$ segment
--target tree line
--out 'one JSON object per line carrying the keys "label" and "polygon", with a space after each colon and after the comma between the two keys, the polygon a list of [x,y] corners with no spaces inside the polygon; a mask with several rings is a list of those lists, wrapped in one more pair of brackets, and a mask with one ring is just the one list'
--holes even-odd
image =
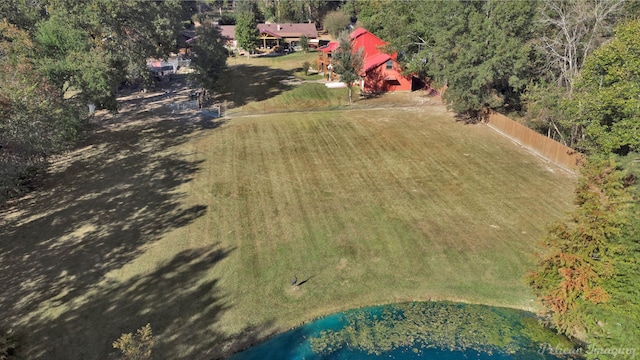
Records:
{"label": "tree line", "polygon": [[517,2],[493,0],[471,1],[413,1],[364,0],[347,2],[342,10],[357,17],[359,24],[391,43],[387,51],[396,51],[408,74],[415,74],[437,87],[447,87],[442,98],[461,120],[473,122],[481,120],[492,110],[516,116],[532,128],[566,145],[586,153],[603,151],[622,154],[638,150],[640,139],[636,129],[638,119],[637,90],[632,84],[637,83],[636,66],[632,60],[637,54],[636,20],[640,12],[639,3],[620,0],[545,0]]}
{"label": "tree line", "polygon": [[[640,294],[636,285],[640,279],[640,239],[640,197],[638,152],[640,144],[640,3],[619,0],[457,1],[428,1],[348,0],[342,10],[356,17],[360,24],[390,43],[388,51],[396,51],[408,74],[416,74],[437,87],[447,87],[442,98],[460,119],[471,122],[482,120],[491,110],[511,115],[538,131],[588,155],[588,160],[581,170],[575,194],[575,210],[548,230],[535,264],[525,278],[544,308],[547,322],[561,332],[585,341],[594,349],[633,349],[640,340]],[[588,357],[603,356],[593,351]]]}
{"label": "tree line", "polygon": [[164,1],[104,0],[77,1],[73,0],[2,0],[0,7],[0,201],[19,195],[33,186],[38,177],[46,169],[48,157],[74,145],[86,130],[89,117],[89,103],[97,109],[117,110],[116,93],[120,86],[137,83],[144,84],[152,81],[146,64],[147,58],[166,58],[176,47],[179,34],[197,11],[199,1],[168,0]]}
{"label": "tree line", "polygon": [[[477,121],[493,110],[517,116],[530,127],[589,155],[576,191],[576,210],[550,230],[534,269],[526,276],[529,284],[547,310],[550,323],[564,333],[585,339],[599,346],[622,347],[640,339],[640,297],[635,285],[640,278],[638,230],[640,226],[637,152],[640,144],[640,2],[616,0],[444,1],[345,0],[332,2],[277,0],[207,1],[213,6],[234,8],[237,24],[255,30],[255,21],[318,21],[328,16],[337,33],[354,20],[390,43],[388,50],[396,52],[407,73],[416,74],[436,87],[447,86],[443,98],[463,121]],[[48,157],[77,143],[88,123],[88,104],[117,112],[116,92],[121,84],[150,81],[145,60],[150,57],[163,58],[175,49],[178,33],[201,7],[202,1],[70,0],[5,0],[0,3],[0,200],[23,193],[46,168]],[[217,28],[204,25],[198,31],[202,38],[194,43],[194,66],[198,71],[198,80],[204,87],[212,88],[227,58]]]}
{"label": "tree line", "polygon": [[241,41],[249,43],[256,38],[255,25],[257,21],[319,22],[328,12],[340,7],[340,3],[317,0],[90,0],[86,1],[64,0],[2,0],[0,6],[0,203],[31,190],[45,171],[50,157],[76,144],[88,128],[89,103],[97,109],[117,110],[116,96],[118,88],[131,84],[149,84],[152,80],[146,65],[147,58],[166,58],[176,47],[181,31],[199,21],[204,25],[195,29],[199,39],[192,44],[193,56],[191,64],[196,71],[194,78],[199,85],[208,89],[213,89],[221,71],[225,69],[227,52],[218,30],[209,16],[217,9],[220,21],[238,22],[240,31],[244,28],[250,29],[239,35]]}

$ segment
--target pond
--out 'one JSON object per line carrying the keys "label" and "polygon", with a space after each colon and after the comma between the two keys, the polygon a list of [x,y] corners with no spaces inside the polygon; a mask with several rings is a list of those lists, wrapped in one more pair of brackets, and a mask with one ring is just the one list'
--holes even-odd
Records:
{"label": "pond", "polygon": [[414,302],[353,310],[324,317],[274,337],[267,341],[235,355],[231,359],[235,360],[256,359],[304,359],[308,360],[325,359],[431,359],[435,360],[484,359],[559,359],[579,348],[565,338],[540,325],[534,314],[520,310],[449,302]]}

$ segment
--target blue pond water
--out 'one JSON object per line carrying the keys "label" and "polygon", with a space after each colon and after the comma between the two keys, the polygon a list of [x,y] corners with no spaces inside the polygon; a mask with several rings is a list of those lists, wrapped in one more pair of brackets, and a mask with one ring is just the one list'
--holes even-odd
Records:
{"label": "blue pond water", "polygon": [[[529,360],[534,359],[560,359],[551,353],[539,350],[560,344],[568,346],[565,339],[538,325],[532,314],[516,310],[475,305],[468,305],[445,302],[426,302],[359,309],[324,317],[276,336],[265,342],[235,355],[231,360],[266,359],[282,360],[287,359],[326,360],[341,359],[430,359],[434,360],[503,359]],[[408,337],[397,341],[399,332]]]}

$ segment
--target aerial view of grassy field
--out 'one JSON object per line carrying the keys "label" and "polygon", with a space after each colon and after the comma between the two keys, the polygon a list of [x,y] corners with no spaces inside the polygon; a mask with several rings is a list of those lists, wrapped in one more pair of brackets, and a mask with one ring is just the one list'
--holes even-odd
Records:
{"label": "aerial view of grassy field", "polygon": [[[151,323],[156,342],[153,352],[172,359],[207,359],[223,357],[291,327],[337,311],[369,305],[414,300],[443,299],[537,310],[534,298],[523,280],[547,226],[571,209],[575,176],[537,157],[485,126],[459,124],[443,105],[417,94],[391,94],[346,106],[346,89],[330,89],[299,72],[300,63],[314,54],[295,54],[279,58],[231,59],[215,101],[226,104],[227,117],[209,119],[193,111],[179,114],[148,106],[155,98],[128,103],[119,115],[98,119],[100,130],[79,149],[59,158],[40,190],[0,211],[1,279],[0,303],[5,321],[22,334],[27,358],[102,359],[113,353],[112,342],[122,334]],[[281,81],[291,77],[310,81],[295,86]],[[294,275],[300,286],[289,286]]]}

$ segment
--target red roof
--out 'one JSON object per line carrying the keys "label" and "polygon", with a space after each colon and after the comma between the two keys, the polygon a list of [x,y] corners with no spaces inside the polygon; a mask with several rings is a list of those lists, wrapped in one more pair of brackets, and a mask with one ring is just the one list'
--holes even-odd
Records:
{"label": "red roof", "polygon": [[351,41],[352,40],[368,32],[366,29],[362,28],[359,28],[355,30],[350,34]]}
{"label": "red roof", "polygon": [[330,42],[326,45],[319,48],[317,49],[323,52],[328,53],[333,51],[339,47],[339,43],[334,41]]}
{"label": "red roof", "polygon": [[390,60],[391,60],[391,56],[387,54],[382,53],[378,53],[378,54],[370,56],[365,59],[365,62],[362,69],[361,74],[366,74],[366,73],[383,64]]}

